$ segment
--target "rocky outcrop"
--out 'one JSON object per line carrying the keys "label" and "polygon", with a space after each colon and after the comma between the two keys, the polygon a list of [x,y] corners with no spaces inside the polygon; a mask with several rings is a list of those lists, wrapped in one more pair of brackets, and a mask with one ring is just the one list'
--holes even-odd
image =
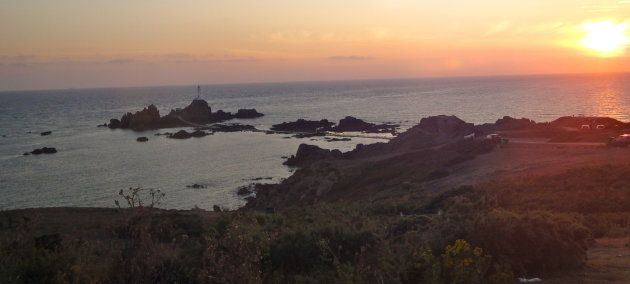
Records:
{"label": "rocky outcrop", "polygon": [[334,123],[330,122],[326,119],[323,119],[319,121],[313,121],[301,119],[296,120],[298,121],[292,122],[284,122],[280,124],[276,124],[271,127],[271,130],[277,131],[298,132],[316,132],[321,130],[326,131],[331,130]]}
{"label": "rocky outcrop", "polygon": [[579,129],[583,125],[589,125],[593,129],[598,125],[604,125],[606,129],[613,129],[628,128],[630,125],[630,123],[625,123],[615,119],[607,117],[582,117],[564,116],[566,117],[561,117],[549,123],[552,124],[550,125]]}
{"label": "rocky outcrop", "polygon": [[323,149],[317,146],[313,145],[304,144],[300,144],[296,153],[296,155],[292,155],[288,160],[284,162],[285,165],[292,166],[304,167],[309,165],[317,161],[327,159],[338,159],[342,158],[342,154],[338,149],[333,150]]}
{"label": "rocky outcrop", "polygon": [[464,136],[472,133],[475,131],[473,123],[468,123],[454,116],[441,115],[423,118],[419,124],[411,128],[397,137],[391,140],[388,144],[388,148],[393,151],[401,151],[425,148],[455,141],[460,139]]}
{"label": "rocky outcrop", "polygon": [[57,153],[57,152],[56,148],[52,147],[42,147],[44,148],[36,149],[31,152],[30,153],[34,155],[45,154],[50,154]]}
{"label": "rocky outcrop", "polygon": [[124,115],[121,119],[121,128],[129,128],[137,130],[142,130],[155,128],[159,125],[160,121],[160,114],[155,105],[152,104],[140,111],[134,114],[128,113]]}
{"label": "rocky outcrop", "polygon": [[121,121],[118,119],[110,119],[110,123],[107,126],[111,129],[121,128]]}
{"label": "rocky outcrop", "polygon": [[203,137],[209,135],[208,133],[200,130],[197,130],[191,133],[188,132],[184,130],[181,130],[177,132],[166,137],[169,137],[167,138],[180,139],[187,139],[193,137]]}
{"label": "rocky outcrop", "polygon": [[185,120],[195,123],[206,123],[211,122],[212,113],[209,104],[204,100],[193,100],[190,105],[186,107],[180,112],[176,112],[175,115],[178,115]]}
{"label": "rocky outcrop", "polygon": [[243,119],[247,119],[256,118],[264,116],[265,115],[256,111],[258,110],[254,109],[239,109],[235,115],[233,116],[236,118]]}
{"label": "rocky outcrop", "polygon": [[256,129],[254,126],[250,125],[246,125],[235,123],[233,124],[215,124],[208,127],[201,128],[198,130],[210,130],[214,132],[234,132],[251,131],[255,131]]}
{"label": "rocky outcrop", "polygon": [[160,117],[159,112],[155,106],[151,105],[141,111],[134,113],[126,113],[120,119],[111,119],[107,126],[112,129],[120,128],[127,129],[131,129],[139,131],[150,129],[154,129],[174,127],[196,126],[204,124],[226,121],[235,118],[251,118],[263,116],[263,114],[258,112],[254,109],[240,109],[236,115],[220,110],[214,113],[211,110],[211,108],[205,100],[193,100],[190,105],[182,109],[171,110],[167,115]]}
{"label": "rocky outcrop", "polygon": [[353,132],[376,133],[396,133],[396,128],[400,125],[388,124],[384,124],[376,125],[378,124],[369,123],[351,116],[347,116],[340,120],[337,126],[332,129],[332,131],[341,132],[351,131]]}

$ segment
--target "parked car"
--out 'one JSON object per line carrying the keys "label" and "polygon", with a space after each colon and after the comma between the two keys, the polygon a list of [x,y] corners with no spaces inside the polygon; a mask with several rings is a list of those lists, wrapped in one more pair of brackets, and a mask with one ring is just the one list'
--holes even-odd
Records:
{"label": "parked car", "polygon": [[612,137],[608,139],[607,143],[609,146],[620,147],[628,147],[626,146],[630,145],[630,134],[626,133],[626,134],[619,135],[618,137]]}
{"label": "parked car", "polygon": [[485,137],[486,142],[487,141],[490,141],[496,143],[500,143],[502,140],[503,139],[501,135],[497,134],[490,134]]}

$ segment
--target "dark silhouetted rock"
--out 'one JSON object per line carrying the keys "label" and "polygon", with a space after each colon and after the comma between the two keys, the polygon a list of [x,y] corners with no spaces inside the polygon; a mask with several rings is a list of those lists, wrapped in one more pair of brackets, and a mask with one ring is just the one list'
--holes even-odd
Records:
{"label": "dark silhouetted rock", "polygon": [[464,136],[473,133],[475,130],[473,123],[468,123],[454,116],[438,115],[440,116],[433,116],[422,119],[419,124],[411,128],[390,141],[386,147],[392,151],[400,151],[425,148],[447,143],[453,142],[460,139]]}
{"label": "dark silhouetted rock", "polygon": [[203,188],[207,188],[206,186],[197,184],[196,183],[192,185],[188,185],[185,187],[190,188],[199,189]]}
{"label": "dark silhouetted rock", "polygon": [[106,123],[101,124],[97,125],[97,127],[108,127],[108,124]]}
{"label": "dark silhouetted rock", "polygon": [[193,131],[195,132],[190,133],[184,130],[180,130],[174,134],[168,136],[168,138],[179,139],[185,139],[193,137],[203,137],[209,135],[209,134],[203,131],[199,130]]}
{"label": "dark silhouetted rock", "polygon": [[110,123],[107,126],[111,129],[121,128],[121,121],[118,119],[110,119]]}
{"label": "dark silhouetted rock", "polygon": [[233,116],[236,118],[243,119],[247,119],[261,117],[265,115],[257,112],[256,109],[239,109],[237,113]]}
{"label": "dark silhouetted rock", "polygon": [[234,123],[236,124],[215,124],[208,127],[200,128],[203,129],[210,130],[216,132],[232,132],[251,131],[255,131],[256,129],[255,127],[251,125],[246,125],[240,124]]}
{"label": "dark silhouetted rock", "polygon": [[51,134],[53,132],[49,131],[43,131],[45,132],[41,132],[40,135],[42,136],[46,136]]}
{"label": "dark silhouetted rock", "polygon": [[30,153],[26,152],[22,154],[25,156],[30,155]]}
{"label": "dark silhouetted rock", "polygon": [[149,139],[146,137],[139,137],[135,140],[138,142],[147,142]]}
{"label": "dark silhouetted rock", "polygon": [[57,153],[57,152],[56,148],[50,147],[44,147],[40,149],[36,149],[31,152],[31,154],[37,155],[42,154],[50,154]]}
{"label": "dark silhouetted rock", "polygon": [[[128,118],[129,122],[128,128],[139,130],[150,129],[159,127],[160,120],[160,116],[159,112],[155,106],[152,104],[146,108],[132,115],[128,113],[129,117]],[[121,118],[121,123],[124,124],[123,120]]]}
{"label": "dark silhouetted rock", "polygon": [[253,193],[253,190],[252,185],[247,185],[249,186],[243,186],[238,188],[237,193],[237,195],[243,196],[244,195],[249,195]]}
{"label": "dark silhouetted rock", "polygon": [[296,120],[298,121],[292,122],[284,122],[280,124],[272,125],[271,130],[279,131],[296,132],[316,132],[320,130],[326,131],[331,130],[334,123],[330,122],[327,119],[323,119],[319,121],[312,121],[301,119]]}
{"label": "dark silhouetted rock", "polygon": [[618,120],[612,118],[606,117],[576,117],[564,116],[566,117],[561,117],[549,123],[554,126],[557,126],[573,128],[579,128],[583,125],[590,125],[591,129],[595,129],[596,125],[604,125],[606,129],[629,128],[630,124],[622,122]]}
{"label": "dark silhouetted rock", "polygon": [[347,132],[345,131],[372,133],[396,133],[396,128],[400,125],[390,124],[384,124],[376,125],[378,124],[369,123],[351,116],[348,116],[340,120],[337,127],[335,127],[331,130],[338,132]]}
{"label": "dark silhouetted rock", "polygon": [[503,118],[496,120],[495,124],[498,128],[498,130],[521,130],[532,129],[536,127],[536,122],[532,120],[525,118],[518,119],[508,116],[504,116]]}
{"label": "dark silhouetted rock", "polygon": [[333,150],[323,149],[317,146],[313,145],[304,144],[300,144],[296,153],[296,155],[289,157],[284,163],[285,165],[292,166],[296,166],[303,167],[311,164],[314,162],[325,159],[338,159],[342,157],[342,153],[337,149]]}
{"label": "dark silhouetted rock", "polygon": [[225,112],[222,110],[218,110],[217,112],[213,113],[212,112],[211,118],[213,122],[220,122],[232,119],[235,117],[229,112]]}
{"label": "dark silhouetted rock", "polygon": [[211,121],[211,114],[212,116],[211,108],[205,100],[193,100],[190,105],[184,108],[179,115],[185,120],[196,123],[207,123]]}
{"label": "dark silhouetted rock", "polygon": [[324,139],[328,142],[348,141],[351,141],[351,138],[326,138]]}

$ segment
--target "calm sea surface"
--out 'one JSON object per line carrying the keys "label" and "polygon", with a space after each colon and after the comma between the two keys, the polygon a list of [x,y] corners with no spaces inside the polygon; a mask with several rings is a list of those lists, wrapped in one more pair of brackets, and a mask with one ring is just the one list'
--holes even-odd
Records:
{"label": "calm sea surface", "polygon": [[[129,111],[137,111],[150,104],[155,104],[163,115],[172,108],[185,107],[194,98],[195,86],[158,87],[0,92],[0,209],[60,206],[113,206],[118,190],[134,186],[159,189],[167,194],[160,207],[183,209],[197,207],[209,209],[215,204],[234,209],[244,204],[244,200],[235,194],[237,187],[251,183],[256,177],[273,177],[266,182],[276,182],[291,175],[291,170],[282,165],[282,156],[293,155],[300,143],[309,143],[344,151],[352,149],[356,144],[383,141],[370,138],[354,138],[349,142],[329,142],[306,139],[285,139],[285,135],[266,135],[262,133],[220,133],[202,138],[175,140],[153,135],[158,132],[172,132],[177,129],[140,132],[95,127]],[[549,121],[564,115],[602,115],[630,122],[630,74],[605,74],[596,75],[523,76],[507,77],[418,79],[327,82],[218,85],[201,86],[204,97],[214,110],[235,111],[239,108],[255,108],[266,116],[253,120],[233,121],[254,125],[260,129],[267,129],[273,124],[300,118],[338,120],[348,114],[372,122],[395,122],[409,128],[425,116],[444,114],[455,115],[469,122],[480,123],[492,122],[505,115],[530,118],[539,121]],[[20,155],[45,146],[57,148],[59,152],[53,155],[25,156]],[[140,144],[134,140],[140,136],[149,136],[150,142]],[[202,190],[185,187],[195,183],[208,186]],[[53,135],[40,136],[39,132],[51,130]]]}

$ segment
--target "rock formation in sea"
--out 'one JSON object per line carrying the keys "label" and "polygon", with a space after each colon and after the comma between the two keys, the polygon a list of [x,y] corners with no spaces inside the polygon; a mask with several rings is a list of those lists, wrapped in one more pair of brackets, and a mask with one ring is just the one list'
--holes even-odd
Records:
{"label": "rock formation in sea", "polygon": [[[30,152],[30,154],[36,155],[43,154],[50,154],[57,153],[57,149],[53,147],[45,147],[37,149],[36,149]],[[28,153],[24,153],[24,155],[28,155]]]}
{"label": "rock formation in sea", "polygon": [[239,109],[236,115],[220,110],[213,113],[211,108],[205,100],[193,100],[190,105],[182,109],[173,109],[166,116],[161,116],[156,106],[152,104],[140,111],[133,113],[129,112],[125,114],[119,119],[111,119],[108,127],[114,129],[118,128],[127,129],[131,129],[139,131],[151,129],[205,125],[205,124],[224,121],[236,118],[256,118],[264,115],[258,112],[254,109]]}
{"label": "rock formation in sea", "polygon": [[257,112],[258,111],[254,108],[255,109],[239,109],[235,115],[234,116],[235,118],[244,119],[255,118],[264,116],[264,114]]}
{"label": "rock formation in sea", "polygon": [[333,131],[340,132],[353,132],[376,133],[396,133],[396,128],[401,125],[389,124],[384,124],[376,125],[378,124],[369,123],[357,118],[351,116],[347,116],[340,120],[337,126],[332,129]]}
{"label": "rock formation in sea", "polygon": [[291,122],[284,122],[280,124],[276,124],[271,127],[271,130],[277,131],[296,132],[316,132],[320,130],[327,131],[331,130],[334,124],[334,123],[327,120],[328,119],[323,119],[319,121],[314,121],[302,119],[298,119],[297,121]]}

